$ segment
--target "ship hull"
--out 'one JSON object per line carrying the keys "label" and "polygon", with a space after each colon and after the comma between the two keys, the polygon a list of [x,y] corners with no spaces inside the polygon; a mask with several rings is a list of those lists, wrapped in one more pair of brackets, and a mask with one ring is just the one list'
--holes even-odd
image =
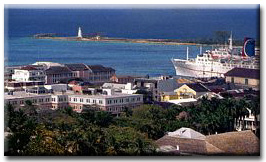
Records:
{"label": "ship hull", "polygon": [[257,69],[259,67],[251,66],[247,66],[240,64],[230,65],[219,63],[216,62],[204,65],[200,64],[197,64],[196,62],[185,60],[177,59],[173,59],[172,61],[175,68],[176,74],[176,75],[180,76],[195,77],[200,78],[219,77],[224,77],[224,74],[235,67],[249,68],[253,68]]}

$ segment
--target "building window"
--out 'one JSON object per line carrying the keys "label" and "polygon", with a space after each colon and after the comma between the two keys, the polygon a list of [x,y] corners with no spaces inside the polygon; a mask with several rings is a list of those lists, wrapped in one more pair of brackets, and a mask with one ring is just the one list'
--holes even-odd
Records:
{"label": "building window", "polygon": [[96,103],[96,100],[93,100],[93,103]]}
{"label": "building window", "polygon": [[103,103],[102,100],[99,100],[99,104],[102,104]]}
{"label": "building window", "polygon": [[80,102],[83,102],[83,100],[84,99],[80,98]]}
{"label": "building window", "polygon": [[234,77],[231,78],[231,83],[234,83]]}
{"label": "building window", "polygon": [[86,102],[89,103],[90,103],[90,99],[86,99]]}
{"label": "building window", "polygon": [[248,85],[248,80],[249,79],[245,78],[245,85]]}

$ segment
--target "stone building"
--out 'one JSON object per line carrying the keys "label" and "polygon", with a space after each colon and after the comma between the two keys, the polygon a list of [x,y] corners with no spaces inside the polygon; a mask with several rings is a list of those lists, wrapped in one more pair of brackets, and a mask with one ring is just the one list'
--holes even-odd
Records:
{"label": "stone building", "polygon": [[258,88],[260,84],[260,70],[258,69],[253,69],[239,68],[235,68],[231,70],[224,74],[225,78],[227,83],[233,83],[237,85],[240,85],[244,87],[251,87]]}

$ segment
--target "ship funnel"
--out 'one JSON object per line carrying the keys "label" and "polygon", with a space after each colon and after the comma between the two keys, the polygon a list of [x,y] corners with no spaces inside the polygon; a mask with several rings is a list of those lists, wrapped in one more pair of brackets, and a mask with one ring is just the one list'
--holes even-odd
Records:
{"label": "ship funnel", "polygon": [[255,56],[255,41],[254,39],[245,37],[244,42],[243,48],[242,51],[242,57]]}

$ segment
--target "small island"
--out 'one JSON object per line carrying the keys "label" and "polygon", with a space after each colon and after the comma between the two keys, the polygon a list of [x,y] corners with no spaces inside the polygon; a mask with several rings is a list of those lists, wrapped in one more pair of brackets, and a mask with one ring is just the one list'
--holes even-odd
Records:
{"label": "small island", "polygon": [[104,37],[98,34],[91,36],[85,36],[83,35],[80,27],[79,27],[77,36],[62,36],[62,34],[52,33],[39,33],[34,35],[33,37],[37,39],[53,39],[58,40],[77,41],[92,41],[111,42],[121,42],[140,43],[149,43],[156,44],[175,45],[198,45],[197,43],[189,42],[185,42],[178,39],[136,39],[122,38],[118,38]]}

